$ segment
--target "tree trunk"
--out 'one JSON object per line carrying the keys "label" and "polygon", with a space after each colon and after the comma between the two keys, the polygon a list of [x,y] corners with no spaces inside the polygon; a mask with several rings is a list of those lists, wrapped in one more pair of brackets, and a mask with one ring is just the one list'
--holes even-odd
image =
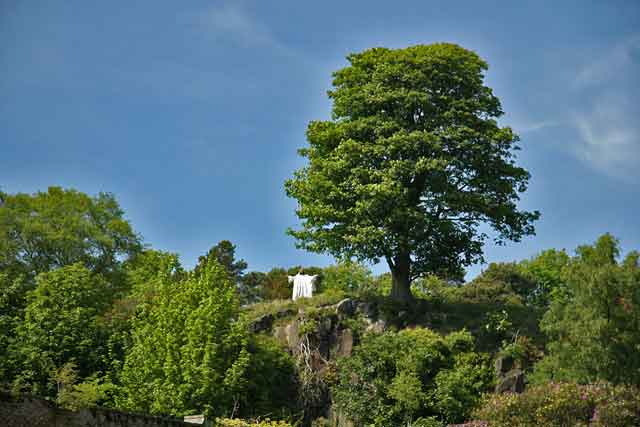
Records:
{"label": "tree trunk", "polygon": [[390,266],[392,277],[392,287],[390,296],[392,300],[400,303],[409,304],[414,301],[410,288],[410,259],[408,255],[403,256],[401,255],[396,258],[393,266]]}

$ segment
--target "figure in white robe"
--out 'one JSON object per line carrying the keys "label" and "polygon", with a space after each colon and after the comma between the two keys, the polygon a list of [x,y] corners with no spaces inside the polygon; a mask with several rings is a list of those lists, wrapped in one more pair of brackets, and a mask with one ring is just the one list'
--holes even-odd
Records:
{"label": "figure in white robe", "polygon": [[312,297],[315,285],[316,279],[319,275],[307,275],[298,273],[294,276],[288,276],[289,283],[293,283],[293,293],[292,298],[295,302],[296,298],[305,297],[309,298]]}

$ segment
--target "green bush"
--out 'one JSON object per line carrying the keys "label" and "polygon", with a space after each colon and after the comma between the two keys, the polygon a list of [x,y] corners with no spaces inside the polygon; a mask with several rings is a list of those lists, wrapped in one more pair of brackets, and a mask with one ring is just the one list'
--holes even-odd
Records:
{"label": "green bush", "polygon": [[551,427],[582,426],[599,427],[628,427],[640,425],[640,389],[628,386],[615,386],[608,383],[601,383],[589,385],[580,385],[573,383],[548,383],[532,387],[522,394],[487,395],[481,408],[474,412],[474,418],[487,422],[489,427],[536,427],[540,426]]}
{"label": "green bush", "polygon": [[217,427],[291,427],[293,426],[289,423],[281,420],[277,421],[271,420],[268,418],[261,420],[249,420],[225,418],[217,418],[215,425]]}
{"label": "green bush", "polygon": [[251,358],[246,373],[247,383],[245,392],[237,403],[239,409],[236,415],[247,418],[267,415],[282,418],[289,418],[298,411],[298,385],[294,359],[288,353],[281,348],[274,338],[264,335],[254,335],[249,342],[249,351]]}
{"label": "green bush", "polygon": [[639,254],[633,251],[621,260],[619,243],[612,235],[604,234],[592,245],[579,246],[576,251],[577,256],[571,259],[563,274],[566,284],[557,292],[540,324],[542,330],[549,338],[545,358],[536,365],[533,380],[537,382],[550,381],[571,381],[586,383],[602,380],[618,384],[633,384],[640,387],[640,358],[638,354],[640,347],[640,273]]}
{"label": "green bush", "polygon": [[251,355],[248,348],[249,339],[246,324],[239,320],[239,306],[235,286],[225,268],[212,259],[203,264],[198,274],[190,273],[177,283],[162,272],[158,285],[158,292],[153,304],[144,315],[133,320],[132,343],[127,347],[125,362],[118,378],[120,383],[116,404],[119,408],[156,414],[167,414],[178,416],[194,413],[202,413],[208,416],[225,416],[235,412],[237,404],[245,394],[249,378],[247,374],[251,361]]}
{"label": "green bush", "polygon": [[432,426],[434,421],[453,422],[463,421],[474,407],[483,391],[487,391],[492,384],[492,372],[488,356],[474,352],[473,337],[466,331],[456,332],[444,337],[428,329],[417,328],[375,335],[366,335],[351,357],[340,359],[338,363],[338,378],[332,389],[333,403],[357,424],[377,426],[404,425],[422,420]]}
{"label": "green bush", "polygon": [[370,288],[373,284],[373,277],[371,271],[366,267],[360,264],[351,262],[346,262],[326,267],[322,272],[322,288],[325,290],[338,290],[350,293],[354,293]]}

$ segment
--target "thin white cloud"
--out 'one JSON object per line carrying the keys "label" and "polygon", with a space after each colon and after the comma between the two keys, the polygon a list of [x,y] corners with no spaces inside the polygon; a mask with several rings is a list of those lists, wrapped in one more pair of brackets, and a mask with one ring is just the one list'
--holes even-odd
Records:
{"label": "thin white cloud", "polygon": [[562,122],[555,120],[529,121],[514,119],[506,122],[516,133],[521,134],[529,133],[552,127],[554,127],[562,125]]}
{"label": "thin white cloud", "polygon": [[601,56],[596,60],[584,67],[576,76],[575,85],[583,87],[605,82],[615,78],[620,74],[624,73],[630,68],[634,66],[634,62],[640,54],[640,33],[626,39],[614,47],[607,53]]}
{"label": "thin white cloud", "polygon": [[576,154],[595,168],[612,176],[628,180],[637,177],[640,166],[640,126],[629,112],[633,109],[628,100],[613,96],[603,96],[595,100],[590,111],[574,114],[573,122],[581,138],[580,142],[575,148]]}
{"label": "thin white cloud", "polygon": [[290,49],[277,39],[271,30],[262,23],[253,18],[237,1],[233,3],[224,3],[207,9],[200,17],[200,22],[205,32],[217,36],[229,38],[243,47],[254,47],[258,46],[267,47],[284,53],[291,54]]}
{"label": "thin white cloud", "polygon": [[611,176],[634,181],[640,178],[640,124],[638,120],[640,116],[640,106],[637,101],[640,70],[640,34],[625,40],[578,72],[574,83],[578,93],[584,101],[581,108],[576,108],[572,115],[572,124],[581,138],[574,148],[577,156],[595,168]]}

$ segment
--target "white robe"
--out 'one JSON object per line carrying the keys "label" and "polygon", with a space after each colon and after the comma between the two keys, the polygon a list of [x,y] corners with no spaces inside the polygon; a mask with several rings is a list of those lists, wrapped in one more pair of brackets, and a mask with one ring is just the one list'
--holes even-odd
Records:
{"label": "white robe", "polygon": [[309,275],[297,274],[294,276],[288,276],[289,283],[293,283],[293,292],[292,299],[295,300],[301,297],[305,297],[309,298],[312,297],[315,283],[315,279],[317,278],[317,275]]}

